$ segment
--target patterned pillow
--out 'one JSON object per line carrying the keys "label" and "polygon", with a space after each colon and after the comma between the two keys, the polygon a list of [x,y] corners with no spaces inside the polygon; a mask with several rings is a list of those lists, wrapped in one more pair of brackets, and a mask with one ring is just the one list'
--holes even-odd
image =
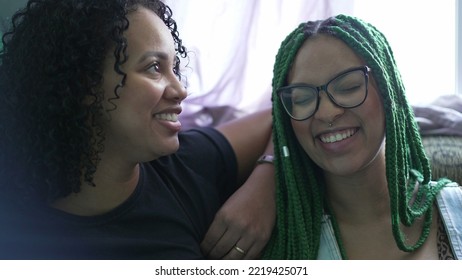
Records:
{"label": "patterned pillow", "polygon": [[443,177],[448,178],[456,182],[460,185],[462,185],[462,137],[454,136],[423,136],[422,141],[432,165],[432,178],[437,179]]}

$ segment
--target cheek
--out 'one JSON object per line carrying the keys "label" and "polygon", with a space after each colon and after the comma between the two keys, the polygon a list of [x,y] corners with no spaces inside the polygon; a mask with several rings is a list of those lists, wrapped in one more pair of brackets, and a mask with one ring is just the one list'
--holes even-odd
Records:
{"label": "cheek", "polygon": [[156,108],[162,97],[162,91],[159,87],[148,82],[139,82],[137,83],[132,83],[126,86],[120,90],[120,102],[140,114],[146,113],[146,110],[150,111]]}
{"label": "cheek", "polygon": [[309,146],[311,146],[313,142],[313,140],[312,136],[310,132],[311,131],[310,126],[310,122],[309,120],[303,121],[296,121],[292,120],[291,122],[292,128],[296,137],[298,141],[304,149],[306,151],[308,151]]}
{"label": "cheek", "polygon": [[383,101],[376,90],[372,90],[369,94],[368,98],[366,99],[366,103],[369,103],[364,107],[369,108],[368,113],[372,118],[377,120],[381,120],[381,125],[384,124],[384,118],[385,118]]}
{"label": "cheek", "polygon": [[372,91],[370,95],[367,99],[363,107],[365,109],[364,114],[364,119],[368,121],[371,130],[375,131],[375,132],[379,138],[384,137],[385,131],[385,115],[383,103],[379,95],[376,91]]}

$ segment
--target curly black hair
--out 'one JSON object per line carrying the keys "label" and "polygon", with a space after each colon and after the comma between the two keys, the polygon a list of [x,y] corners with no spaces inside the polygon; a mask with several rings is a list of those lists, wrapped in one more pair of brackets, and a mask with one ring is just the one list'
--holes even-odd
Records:
{"label": "curly black hair", "polygon": [[61,197],[80,191],[80,184],[84,181],[93,185],[93,177],[100,155],[103,150],[104,134],[101,127],[96,121],[103,113],[102,101],[106,98],[101,90],[103,71],[103,62],[108,55],[114,55],[115,59],[114,69],[121,77],[119,85],[114,89],[115,98],[119,98],[116,90],[124,84],[126,74],[119,68],[127,59],[127,41],[124,34],[130,24],[126,16],[140,7],[145,7],[155,12],[163,21],[169,29],[174,40],[177,59],[174,71],[180,80],[180,58],[187,58],[187,52],[182,43],[170,8],[158,0],[30,0],[25,7],[17,12],[12,18],[11,25],[2,38],[3,48],[0,52],[0,131],[1,156],[0,163],[0,184],[2,191],[19,195],[22,202],[36,201],[42,203],[49,203]]}

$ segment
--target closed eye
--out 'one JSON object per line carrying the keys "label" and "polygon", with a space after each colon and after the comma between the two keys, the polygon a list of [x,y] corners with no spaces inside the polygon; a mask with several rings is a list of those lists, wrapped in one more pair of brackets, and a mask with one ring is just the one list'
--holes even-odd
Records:
{"label": "closed eye", "polygon": [[337,93],[344,94],[352,93],[357,91],[361,89],[363,85],[361,84],[351,84],[349,85],[343,85],[335,88],[335,92]]}
{"label": "closed eye", "polygon": [[294,95],[292,99],[293,104],[296,105],[302,105],[310,103],[314,101],[315,100],[315,96],[311,95],[308,95],[304,94],[306,95]]}
{"label": "closed eye", "polygon": [[310,90],[304,89],[300,89],[294,88],[291,95],[292,99],[292,103],[295,105],[303,105],[311,103],[315,101],[316,99],[316,94],[315,94]]}

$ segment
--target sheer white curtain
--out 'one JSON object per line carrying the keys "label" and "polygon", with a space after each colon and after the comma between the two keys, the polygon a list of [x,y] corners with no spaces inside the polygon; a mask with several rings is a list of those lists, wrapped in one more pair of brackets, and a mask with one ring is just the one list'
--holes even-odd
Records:
{"label": "sheer white curtain", "polygon": [[381,1],[355,0],[353,14],[374,25],[386,36],[392,48],[406,88],[406,94],[412,105],[427,105],[439,97],[445,95],[452,95],[456,93],[456,81],[461,78],[456,76],[456,4],[457,0],[438,1],[434,0],[424,1],[413,1],[391,0]]}
{"label": "sheer white curtain", "polygon": [[216,124],[224,119],[251,112],[258,108],[270,106],[272,69],[275,55],[281,42],[290,31],[303,21],[321,19],[340,13],[351,13],[354,0],[294,0],[288,1],[276,0],[167,0],[165,2],[172,8],[174,17],[178,24],[180,35],[189,52],[190,61],[183,71],[187,78],[186,83],[190,95],[184,103],[183,123],[187,126]]}

